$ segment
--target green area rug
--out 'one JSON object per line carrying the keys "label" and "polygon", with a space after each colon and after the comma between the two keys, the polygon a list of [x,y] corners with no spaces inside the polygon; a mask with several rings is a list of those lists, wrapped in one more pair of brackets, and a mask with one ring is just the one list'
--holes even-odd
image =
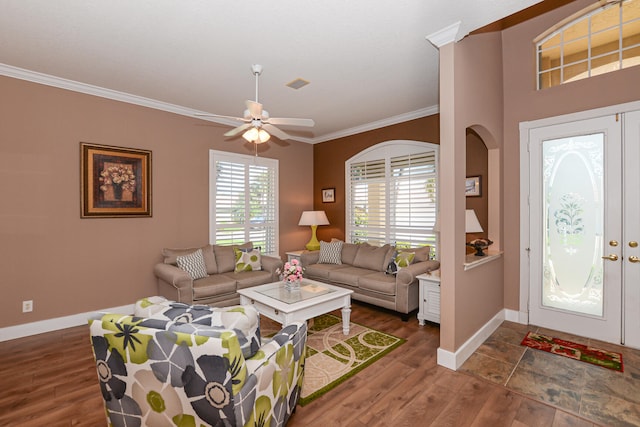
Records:
{"label": "green area rug", "polygon": [[622,355],[619,353],[596,348],[536,333],[529,331],[523,340],[521,345],[559,355],[588,363],[621,372],[624,370],[623,365]]}
{"label": "green area rug", "polygon": [[[303,406],[314,400],[381,358],[405,342],[406,340],[351,322],[349,335],[343,335],[341,318],[330,314],[326,314],[317,317],[309,322],[304,380],[299,404]],[[262,335],[268,334],[273,327],[268,319],[262,317],[261,324]]]}

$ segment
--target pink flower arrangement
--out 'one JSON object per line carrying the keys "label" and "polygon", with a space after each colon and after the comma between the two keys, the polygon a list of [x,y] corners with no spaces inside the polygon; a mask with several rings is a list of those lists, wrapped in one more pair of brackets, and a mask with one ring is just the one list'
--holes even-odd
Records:
{"label": "pink flower arrangement", "polygon": [[277,272],[282,278],[286,282],[294,282],[303,279],[303,269],[298,259],[294,259],[289,262],[286,262],[283,267],[283,270],[278,269]]}

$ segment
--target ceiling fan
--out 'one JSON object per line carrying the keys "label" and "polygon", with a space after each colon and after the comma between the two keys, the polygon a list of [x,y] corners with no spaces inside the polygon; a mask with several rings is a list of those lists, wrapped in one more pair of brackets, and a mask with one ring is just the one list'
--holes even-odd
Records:
{"label": "ceiling fan", "polygon": [[281,140],[285,140],[291,137],[274,125],[313,127],[315,122],[311,119],[293,118],[271,118],[268,113],[258,101],[258,81],[263,69],[262,65],[258,64],[252,64],[252,71],[255,76],[255,101],[247,100],[245,104],[247,108],[242,118],[210,114],[197,114],[197,116],[201,116],[227,118],[239,121],[246,122],[245,123],[225,133],[224,136],[229,137],[234,137],[241,133],[244,139],[255,144],[260,144],[269,140],[272,134]]}

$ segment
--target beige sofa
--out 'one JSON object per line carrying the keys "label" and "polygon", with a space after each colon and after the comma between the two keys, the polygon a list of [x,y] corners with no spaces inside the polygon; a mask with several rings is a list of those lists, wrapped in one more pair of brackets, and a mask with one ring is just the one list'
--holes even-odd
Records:
{"label": "beige sofa", "polygon": [[[260,254],[258,262],[260,269],[254,268],[249,271],[237,271],[236,266],[238,259],[234,249],[243,249],[250,252],[254,247],[250,242],[238,246],[208,245],[201,248],[194,248],[176,249],[166,248],[162,250],[163,261],[154,266],[154,273],[158,280],[158,294],[168,299],[187,304],[209,304],[217,306],[225,306],[239,304],[239,297],[236,290],[273,282],[279,280],[277,270],[282,268],[283,264],[280,258]],[[192,255],[201,249],[206,272],[201,273],[206,276],[195,279],[189,272],[182,268],[178,267],[178,258]]]}
{"label": "beige sofa", "polygon": [[[353,290],[352,298],[361,301],[396,311],[402,314],[405,321],[409,313],[418,308],[419,304],[419,281],[416,276],[439,268],[440,262],[429,259],[430,250],[428,246],[415,249],[397,249],[389,244],[381,247],[372,246],[366,243],[360,244],[342,243],[340,251],[339,260],[322,260],[321,253],[324,247],[319,251],[302,252],[301,259],[305,277]],[[396,274],[387,274],[388,266],[399,252],[413,252],[415,257],[409,265],[398,270]],[[320,242],[324,246],[328,246],[327,242]]]}

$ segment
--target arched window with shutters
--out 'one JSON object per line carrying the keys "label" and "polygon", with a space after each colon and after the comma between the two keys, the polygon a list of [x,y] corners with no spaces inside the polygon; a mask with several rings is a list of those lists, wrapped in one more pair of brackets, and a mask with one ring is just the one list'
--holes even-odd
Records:
{"label": "arched window with shutters", "polygon": [[352,243],[367,242],[376,245],[390,243],[400,247],[415,247],[430,245],[435,253],[437,246],[436,222],[438,211],[438,145],[424,142],[399,140],[383,142],[359,153],[347,161],[345,174],[346,180],[345,186],[347,194],[346,221],[346,240]]}

